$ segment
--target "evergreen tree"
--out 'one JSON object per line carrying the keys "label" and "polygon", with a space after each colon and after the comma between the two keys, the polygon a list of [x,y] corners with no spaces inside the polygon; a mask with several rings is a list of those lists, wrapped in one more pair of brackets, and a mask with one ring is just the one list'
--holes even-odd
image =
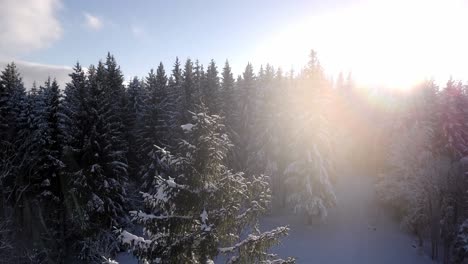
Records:
{"label": "evergreen tree", "polygon": [[[68,211],[67,220],[64,224],[68,222],[73,223],[66,228],[72,231],[67,236],[67,238],[82,239],[79,235],[81,223],[79,218],[74,218],[81,215],[77,213],[84,209],[78,204],[78,200],[84,203],[85,197],[80,200],[76,199],[78,194],[81,190],[77,187],[87,188],[86,179],[86,175],[82,169],[86,164],[83,158],[86,151],[90,133],[93,127],[92,119],[87,115],[91,112],[89,108],[91,100],[89,86],[85,72],[79,63],[76,63],[72,71],[69,75],[71,79],[66,85],[64,92],[64,97],[62,102],[61,127],[64,145],[63,150],[63,160],[65,164],[64,174],[67,190],[71,191],[66,193],[65,197]],[[75,246],[76,241],[71,243],[65,243],[65,251],[69,252],[69,246]],[[94,72],[95,68],[91,65],[90,71]],[[77,180],[77,184],[73,183]]]}
{"label": "evergreen tree", "polygon": [[[111,227],[119,224],[125,216],[126,192],[124,187],[127,175],[127,165],[125,161],[125,151],[119,149],[123,145],[115,143],[120,135],[120,126],[116,125],[116,120],[113,103],[113,97],[108,83],[107,70],[103,64],[99,63],[97,68],[90,65],[87,78],[83,85],[83,74],[81,68],[77,66],[73,74],[71,83],[67,84],[66,96],[73,97],[65,100],[81,102],[80,111],[76,112],[68,110],[64,111],[64,119],[72,122],[65,122],[66,131],[70,131],[71,126],[75,128],[74,132],[67,135],[68,140],[77,146],[68,148],[69,156],[68,174],[70,190],[68,194],[69,200],[72,207],[70,216],[74,229],[74,236],[77,243],[72,244],[79,253],[79,258],[91,262],[102,262],[101,256],[110,254],[118,248],[113,235],[110,231]],[[73,113],[85,117],[85,120],[72,120]]]}
{"label": "evergreen tree", "polygon": [[267,254],[265,250],[278,242],[280,237],[286,235],[287,227],[281,227],[262,233],[255,228],[253,233],[244,238],[240,235],[251,227],[255,227],[259,216],[266,210],[269,200],[269,189],[265,176],[253,177],[250,182],[240,173],[234,173],[224,165],[228,149],[231,145],[218,116],[206,114],[207,108],[202,106],[198,114],[193,114],[193,124],[186,124],[182,126],[188,135],[188,141],[181,141],[181,154],[173,155],[163,149],[159,149],[160,161],[164,162],[170,170],[173,177],[157,175],[157,189],[152,193],[143,193],[147,211],[131,211],[135,221],[144,226],[144,237],[138,237],[126,231],[120,233],[121,242],[128,247],[139,260],[150,263],[209,263],[219,254],[227,255],[230,263],[255,263],[269,260],[278,263],[293,263],[293,259],[284,260],[276,259],[274,255]]}
{"label": "evergreen tree", "polygon": [[76,63],[70,76],[71,80],[66,86],[64,92],[62,122],[64,140],[66,147],[66,155],[70,155],[70,159],[77,160],[75,154],[80,152],[80,150],[84,144],[85,136],[89,127],[87,120],[88,109],[86,108],[89,100],[89,92],[86,81],[86,76],[80,64]]}
{"label": "evergreen tree", "polygon": [[[383,201],[400,211],[402,226],[416,235],[419,240],[419,246],[422,248],[425,237],[429,237],[431,245],[431,257],[436,260],[440,252],[444,252],[444,263],[450,263],[450,249],[456,237],[457,223],[465,214],[461,213],[465,207],[466,190],[463,183],[463,173],[458,162],[454,162],[455,153],[453,145],[445,144],[443,135],[447,131],[443,121],[439,121],[437,103],[439,94],[438,89],[432,80],[419,87],[415,87],[410,95],[405,96],[404,101],[399,110],[390,142],[390,154],[387,161],[388,170],[381,178],[377,187]],[[439,245],[443,245],[443,251],[439,250]]]}
{"label": "evergreen tree", "polygon": [[199,103],[202,99],[203,96],[202,91],[203,93],[203,88],[206,82],[206,75],[204,71],[203,65],[201,65],[198,60],[195,61],[194,68],[194,86],[195,84],[194,93],[194,101],[195,103]]}
{"label": "evergreen tree", "polygon": [[143,122],[139,132],[139,152],[141,156],[140,165],[140,174],[143,178],[143,186],[145,189],[151,185],[153,178],[148,176],[155,173],[156,166],[149,166],[153,161],[153,145],[168,146],[170,138],[169,132],[170,130],[170,126],[169,122],[171,118],[172,114],[175,110],[173,103],[168,96],[167,89],[167,77],[162,63],[159,64],[156,74],[151,70],[146,80],[146,91],[147,97],[145,101],[145,108],[143,114]]}
{"label": "evergreen tree", "polygon": [[[27,161],[27,156],[21,154],[19,150],[25,138],[17,136],[27,134],[23,128],[27,128],[25,123],[19,121],[27,106],[25,89],[21,77],[15,64],[13,63],[7,65],[0,75],[0,160],[0,172],[1,170],[0,181],[1,198],[0,205],[0,216],[6,217],[6,209],[8,205],[17,208],[16,203],[21,195],[21,191],[16,184],[17,177]],[[18,211],[15,215],[16,221],[18,221]]]}
{"label": "evergreen tree", "polygon": [[443,147],[449,152],[453,160],[457,160],[467,155],[468,155],[468,112],[465,107],[468,103],[468,97],[463,92],[463,87],[461,83],[456,83],[451,79],[447,84],[445,89],[442,92],[440,98],[440,104],[438,116],[441,123],[440,125],[443,132],[444,143]]}
{"label": "evergreen tree", "polygon": [[203,86],[204,102],[208,108],[210,114],[220,114],[221,103],[220,90],[220,85],[218,73],[216,64],[212,59],[207,69],[205,85]]}
{"label": "evergreen tree", "polygon": [[225,117],[226,126],[231,130],[234,126],[234,122],[236,107],[235,93],[234,88],[235,82],[228,60],[226,60],[224,68],[223,67],[222,78],[221,91],[222,113]]}
{"label": "evergreen tree", "polygon": [[126,108],[127,116],[125,122],[125,127],[127,127],[126,135],[128,146],[128,155],[127,153],[129,171],[128,174],[134,178],[138,175],[139,165],[142,158],[139,152],[139,148],[138,143],[139,137],[138,133],[140,129],[144,124],[144,111],[146,106],[145,103],[145,98],[144,83],[140,81],[136,76],[130,82],[127,89],[127,110]]}
{"label": "evergreen tree", "polygon": [[310,223],[315,216],[324,219],[327,215],[327,209],[335,205],[336,199],[332,182],[333,161],[331,139],[332,137],[328,121],[328,110],[330,86],[326,81],[315,52],[312,51],[308,66],[301,75],[301,81],[292,92],[295,97],[291,100],[290,111],[291,125],[295,128],[289,136],[291,140],[289,148],[290,155],[289,164],[284,172],[289,176],[286,182],[288,186],[288,200],[296,213],[304,213]]}
{"label": "evergreen tree", "polygon": [[239,108],[237,112],[236,129],[238,134],[238,138],[234,142],[237,147],[237,167],[235,168],[248,170],[248,159],[249,155],[248,150],[248,146],[251,140],[250,136],[254,136],[250,132],[252,131],[254,124],[256,92],[255,91],[255,77],[252,65],[249,63],[246,67],[242,78],[237,83],[239,87],[238,92]]}
{"label": "evergreen tree", "polygon": [[[126,154],[128,146],[125,137],[127,128],[126,128],[124,120],[127,115],[126,110],[127,100],[125,91],[123,75],[113,55],[108,53],[106,60],[102,68],[102,73],[100,77],[104,80],[100,84],[103,88],[104,95],[110,103],[109,107],[110,107],[112,117],[109,121],[113,124],[110,125],[114,128],[113,142],[112,143],[113,147]],[[98,74],[100,68],[98,66]]]}
{"label": "evergreen tree", "polygon": [[[184,117],[183,116],[184,93],[182,85],[183,85],[183,76],[178,57],[177,56],[173,67],[172,74],[168,81],[168,86],[169,92],[168,97],[171,103],[174,107],[173,108],[172,114],[170,118],[170,128],[173,132],[177,131]],[[175,143],[176,139],[172,139],[170,143]],[[173,138],[177,138],[179,136],[174,134]]]}
{"label": "evergreen tree", "polygon": [[195,104],[194,100],[195,90],[194,75],[193,68],[193,64],[191,60],[187,58],[184,68],[183,76],[182,91],[183,91],[181,112],[182,118],[181,120],[182,124],[186,123],[190,121],[190,115],[189,111],[193,111]]}
{"label": "evergreen tree", "polygon": [[1,136],[3,142],[12,141],[18,131],[18,127],[16,125],[16,121],[25,105],[26,94],[22,79],[15,64],[12,63],[7,65],[5,69],[1,72],[0,79],[0,112]]}
{"label": "evergreen tree", "polygon": [[[38,102],[33,105],[33,119],[29,121],[33,126],[23,152],[29,154],[31,158],[24,175],[28,175],[27,184],[27,188],[24,193],[27,206],[29,209],[31,218],[25,220],[31,231],[33,240],[37,240],[39,247],[35,249],[44,255],[39,257],[44,261],[52,261],[63,260],[64,256],[63,248],[64,238],[64,232],[63,227],[65,219],[64,190],[64,181],[62,173],[64,166],[62,159],[63,139],[60,127],[59,117],[61,110],[61,105],[60,100],[61,96],[58,83],[48,79],[35,97]],[[37,226],[33,223],[41,223]]]}
{"label": "evergreen tree", "polygon": [[1,254],[0,258],[5,257],[6,261],[19,262],[25,261],[24,255],[31,252],[31,246],[33,241],[38,242],[38,236],[33,239],[25,240],[23,239],[30,236],[30,218],[27,214],[31,208],[27,206],[30,189],[27,180],[29,173],[28,168],[30,163],[34,162],[32,155],[25,150],[29,142],[29,137],[31,132],[28,118],[31,118],[32,111],[30,107],[28,98],[19,72],[14,63],[7,65],[0,75],[0,193],[0,225],[10,231],[0,235],[1,243],[6,241],[12,246],[5,255]]}
{"label": "evergreen tree", "polygon": [[250,137],[250,139],[248,153],[249,151],[248,163],[249,169],[254,173],[265,172],[268,165],[270,170],[271,169],[270,165],[276,162],[272,160],[273,148],[272,150],[275,131],[273,127],[276,123],[274,119],[276,114],[280,111],[273,106],[274,88],[274,70],[271,65],[267,64],[265,70],[261,67],[255,86],[254,109],[251,113],[252,125],[250,133],[260,136]]}

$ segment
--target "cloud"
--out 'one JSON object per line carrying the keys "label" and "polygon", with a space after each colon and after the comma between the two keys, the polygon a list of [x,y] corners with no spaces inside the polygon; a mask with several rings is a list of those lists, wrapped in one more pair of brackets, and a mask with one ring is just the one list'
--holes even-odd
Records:
{"label": "cloud", "polygon": [[62,27],[56,16],[58,11],[61,6],[60,0],[0,0],[0,55],[5,56],[9,56],[21,53],[31,52],[31,51],[48,47],[62,36]]}
{"label": "cloud", "polygon": [[145,29],[139,26],[133,25],[131,27],[131,31],[134,36],[137,37],[143,37],[147,34],[146,33]]}
{"label": "cloud", "polygon": [[85,20],[85,24],[89,29],[97,31],[103,28],[103,24],[102,20],[98,17],[89,13],[85,13],[87,12],[83,13]]}
{"label": "cloud", "polygon": [[[37,85],[42,85],[46,79],[50,76],[52,79],[55,78],[62,89],[66,86],[65,85],[70,79],[69,75],[72,71],[72,67],[66,66],[54,65],[50,65],[30,62],[24,61],[18,61],[16,60],[14,61],[18,68],[20,72],[24,82],[26,89],[30,89],[34,81],[36,81]],[[0,61],[0,70],[3,70],[7,64],[12,61]]]}

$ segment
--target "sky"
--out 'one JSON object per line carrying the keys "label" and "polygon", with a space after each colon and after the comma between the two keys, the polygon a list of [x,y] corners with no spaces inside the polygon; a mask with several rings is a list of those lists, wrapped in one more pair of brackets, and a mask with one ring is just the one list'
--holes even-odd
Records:
{"label": "sky", "polygon": [[241,73],[247,62],[252,62],[257,71],[261,64],[270,63],[287,71],[291,68],[298,70],[306,63],[310,50],[315,49],[328,75],[335,76],[339,71],[350,72],[363,84],[392,86],[407,85],[423,78],[447,79],[451,76],[462,79],[468,72],[463,64],[468,58],[468,37],[466,33],[468,1],[460,0],[392,0],[332,0],[328,1],[310,0],[272,1],[260,0],[216,1],[210,0],[188,1],[154,1],[148,0],[128,1],[118,0],[82,1],[60,0],[0,0],[0,67],[10,61],[15,61],[19,66],[27,83],[36,80],[41,82],[49,75],[55,76],[63,84],[71,67],[78,61],[85,67],[104,58],[108,51],[115,56],[127,79],[133,76],[143,76],[162,61],[169,73],[177,55],[184,62],[186,58],[199,59],[204,66],[213,58],[221,69],[227,58],[236,75]]}

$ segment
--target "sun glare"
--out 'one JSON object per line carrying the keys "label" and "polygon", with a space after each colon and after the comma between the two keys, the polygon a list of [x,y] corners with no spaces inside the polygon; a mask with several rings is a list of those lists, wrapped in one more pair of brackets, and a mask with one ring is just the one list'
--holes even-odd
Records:
{"label": "sun glare", "polygon": [[335,76],[340,72],[350,72],[361,85],[404,89],[426,79],[433,79],[443,81],[451,77],[460,78],[466,69],[461,62],[468,60],[468,36],[458,33],[463,31],[468,21],[464,13],[468,5],[462,1],[374,1],[372,2],[363,2],[347,8],[335,10],[324,15],[308,17],[288,26],[259,45],[255,55],[262,62],[268,61],[275,65],[280,65],[287,70],[292,67],[297,69],[306,63],[305,51],[315,49],[318,53],[321,62],[329,76]]}

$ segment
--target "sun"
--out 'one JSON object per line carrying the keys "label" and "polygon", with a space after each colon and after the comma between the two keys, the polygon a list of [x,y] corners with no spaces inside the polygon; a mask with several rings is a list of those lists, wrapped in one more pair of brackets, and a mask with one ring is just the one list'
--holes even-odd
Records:
{"label": "sun", "polygon": [[396,0],[394,1],[370,1],[322,14],[300,19],[297,23],[285,26],[283,30],[276,32],[259,44],[254,55],[262,63],[269,62],[288,70],[292,67],[297,71],[306,63],[310,49],[316,50],[322,65],[329,76],[337,76],[339,72],[351,72],[359,84],[367,86],[380,86],[389,88],[406,89],[426,79],[446,80],[452,76],[462,78],[466,68],[462,63],[468,60],[468,35],[462,33],[468,20],[464,14],[468,9],[468,4],[461,1],[424,1],[420,0],[408,1]]}

